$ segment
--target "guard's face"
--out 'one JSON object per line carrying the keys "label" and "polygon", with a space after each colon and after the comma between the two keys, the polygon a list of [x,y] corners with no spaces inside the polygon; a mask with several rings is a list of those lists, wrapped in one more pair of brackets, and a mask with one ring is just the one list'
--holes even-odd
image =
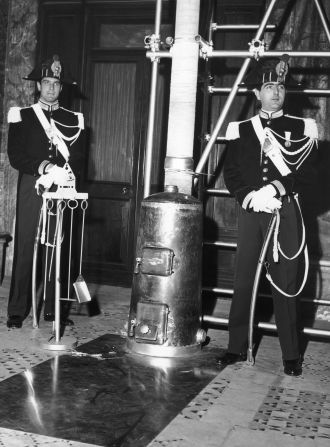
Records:
{"label": "guard's face", "polygon": [[280,110],[283,106],[284,101],[286,92],[285,87],[283,84],[275,82],[269,82],[262,85],[260,90],[255,89],[254,91],[257,98],[261,103],[261,107],[265,110],[274,112]]}
{"label": "guard's face", "polygon": [[55,102],[58,98],[62,88],[61,82],[58,80],[54,78],[49,77],[45,77],[40,81],[42,82],[37,82],[37,86],[40,93],[40,99],[41,99],[49,103],[51,103]]}

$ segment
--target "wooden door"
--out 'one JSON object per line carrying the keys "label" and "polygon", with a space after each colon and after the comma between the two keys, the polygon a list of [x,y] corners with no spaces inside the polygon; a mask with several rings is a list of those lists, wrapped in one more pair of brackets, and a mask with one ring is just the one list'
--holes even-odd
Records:
{"label": "wooden door", "polygon": [[143,157],[141,153],[145,139],[145,126],[147,110],[149,64],[144,54],[136,52],[127,52],[123,54],[113,51],[94,52],[89,62],[89,74],[86,87],[89,93],[85,115],[88,126],[88,149],[85,173],[81,188],[89,194],[89,206],[86,220],[84,265],[89,280],[127,285],[130,283],[130,278],[136,218],[136,206],[139,199],[139,175]]}
{"label": "wooden door", "polygon": [[[142,2],[132,9],[126,2],[116,3],[109,2],[96,6],[89,4],[85,12],[87,18],[84,41],[85,53],[84,63],[83,88],[86,98],[83,102],[83,109],[88,129],[88,139],[86,147],[86,165],[80,188],[89,193],[89,205],[86,222],[83,264],[87,280],[93,282],[127,286],[131,284],[136,237],[139,221],[139,206],[142,199],[144,159],[149,107],[151,63],[146,57],[144,37],[153,33],[154,23],[154,6]],[[157,110],[155,122],[152,182],[152,192],[158,191],[162,176],[165,147],[164,131],[167,127],[167,92],[169,81],[168,73],[169,63],[160,63],[160,73],[157,91]],[[166,34],[172,31],[171,25],[162,24],[162,32]]]}

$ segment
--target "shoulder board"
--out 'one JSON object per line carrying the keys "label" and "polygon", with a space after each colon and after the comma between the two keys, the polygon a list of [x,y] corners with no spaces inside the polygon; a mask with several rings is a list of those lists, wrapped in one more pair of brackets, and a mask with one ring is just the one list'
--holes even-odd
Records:
{"label": "shoulder board", "polygon": [[305,127],[304,130],[304,135],[309,137],[312,139],[318,139],[318,130],[317,125],[315,120],[311,118],[304,118]]}
{"label": "shoulder board", "polygon": [[8,123],[16,123],[21,121],[21,108],[17,106],[14,106],[10,108],[8,112],[7,119]]}
{"label": "shoulder board", "polygon": [[28,109],[32,109],[32,107],[30,106],[25,107],[11,106],[8,112],[7,119],[8,123],[12,123],[21,122],[22,120],[21,115],[21,111],[24,110]]}
{"label": "shoulder board", "polygon": [[318,130],[317,125],[315,120],[311,118],[306,118],[298,117],[286,114],[287,117],[295,119],[304,121],[304,135],[312,139],[318,139]]}
{"label": "shoulder board", "polygon": [[229,123],[227,128],[226,133],[225,139],[228,140],[232,140],[240,138],[239,127],[240,124],[244,122],[250,121],[252,119],[246,119],[248,120],[238,121],[234,121]]}
{"label": "shoulder board", "polygon": [[78,126],[80,129],[84,129],[84,117],[82,113],[80,112],[75,112],[70,110],[63,107],[60,108],[66,111],[73,114],[77,116],[78,120]]}
{"label": "shoulder board", "polygon": [[230,122],[228,125],[226,132],[225,139],[228,140],[232,140],[236,139],[240,137],[239,130],[239,126],[240,122]]}
{"label": "shoulder board", "polygon": [[78,120],[78,126],[80,129],[84,129],[84,117],[82,113],[80,112],[75,112],[76,116],[77,114]]}

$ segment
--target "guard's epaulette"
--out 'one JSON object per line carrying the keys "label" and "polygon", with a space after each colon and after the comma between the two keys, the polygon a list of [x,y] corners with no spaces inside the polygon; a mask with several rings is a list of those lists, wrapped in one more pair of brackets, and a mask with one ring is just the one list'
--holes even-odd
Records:
{"label": "guard's epaulette", "polygon": [[229,123],[226,132],[225,139],[228,140],[232,140],[240,138],[239,127],[240,124],[250,120],[244,120],[242,121],[234,121]]}
{"label": "guard's epaulette", "polygon": [[21,121],[21,107],[16,106],[12,106],[9,110],[8,112],[7,119],[8,123],[16,123]]}
{"label": "guard's epaulette", "polygon": [[318,139],[318,130],[317,125],[315,120],[311,118],[306,118],[298,117],[287,114],[285,115],[287,117],[299,120],[303,120],[304,122],[304,135],[312,139]]}
{"label": "guard's epaulette", "polygon": [[84,117],[82,113],[81,112],[77,112],[67,109],[63,107],[60,108],[62,109],[73,114],[77,116],[78,120],[78,126],[80,129],[84,129]]}

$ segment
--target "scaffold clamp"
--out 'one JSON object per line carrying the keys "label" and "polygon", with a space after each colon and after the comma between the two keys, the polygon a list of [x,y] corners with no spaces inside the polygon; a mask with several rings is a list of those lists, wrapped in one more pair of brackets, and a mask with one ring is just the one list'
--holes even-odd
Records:
{"label": "scaffold clamp", "polygon": [[148,49],[152,51],[159,51],[160,47],[160,39],[159,35],[153,34],[149,35],[146,35],[144,39],[144,44],[146,49]]}
{"label": "scaffold clamp", "polygon": [[209,42],[204,39],[199,35],[196,35],[195,37],[195,41],[199,44],[200,50],[200,54],[203,59],[208,60],[209,56],[211,56],[213,51],[213,43],[211,42]]}
{"label": "scaffold clamp", "polygon": [[265,50],[265,44],[263,40],[255,39],[254,39],[250,42],[249,43],[249,51],[252,56],[258,61],[259,60],[262,55],[263,57]]}

